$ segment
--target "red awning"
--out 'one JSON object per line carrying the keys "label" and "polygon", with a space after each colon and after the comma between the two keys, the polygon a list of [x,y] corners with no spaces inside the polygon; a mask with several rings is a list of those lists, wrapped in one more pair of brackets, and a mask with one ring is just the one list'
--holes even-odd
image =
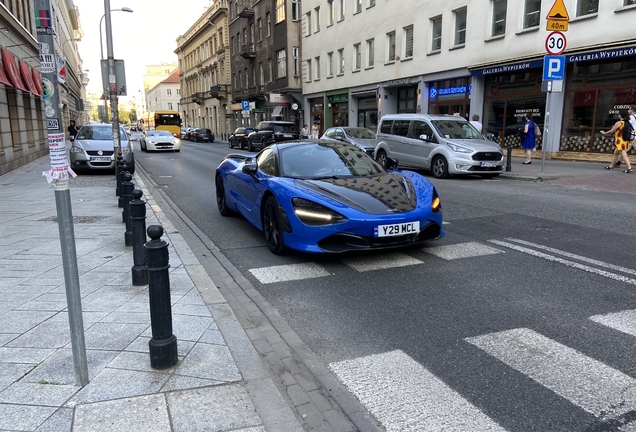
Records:
{"label": "red awning", "polygon": [[27,86],[31,93],[37,94],[37,89],[33,81],[31,70],[30,66],[23,61],[24,60],[19,60],[18,62],[22,73],[22,77]]}
{"label": "red awning", "polygon": [[40,72],[35,69],[32,69],[32,71],[33,81],[37,91],[35,94],[40,97],[44,94],[42,86],[42,79],[40,73]]}
{"label": "red awning", "polygon": [[28,91],[21,79],[19,70],[16,64],[14,55],[4,48],[0,50],[4,65],[5,71],[15,87],[23,91]]}
{"label": "red awning", "polygon": [[1,61],[0,62],[0,83],[13,87],[13,85],[9,79],[4,71],[4,67]]}

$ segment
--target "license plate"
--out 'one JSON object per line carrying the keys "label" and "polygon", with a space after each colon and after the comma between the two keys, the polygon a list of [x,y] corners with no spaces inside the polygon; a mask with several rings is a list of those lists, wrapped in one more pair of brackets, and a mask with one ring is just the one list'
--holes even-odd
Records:
{"label": "license plate", "polygon": [[92,162],[110,162],[111,160],[111,158],[107,156],[108,157],[91,157],[90,160]]}
{"label": "license plate", "polygon": [[283,134],[283,137],[287,138],[291,138],[294,136],[290,134]]}
{"label": "license plate", "polygon": [[495,167],[497,166],[497,162],[481,162],[480,165],[482,167]]}
{"label": "license plate", "polygon": [[419,232],[419,220],[414,222],[410,222],[397,224],[384,225],[380,225],[374,228],[374,237],[384,237],[397,236],[415,233]]}

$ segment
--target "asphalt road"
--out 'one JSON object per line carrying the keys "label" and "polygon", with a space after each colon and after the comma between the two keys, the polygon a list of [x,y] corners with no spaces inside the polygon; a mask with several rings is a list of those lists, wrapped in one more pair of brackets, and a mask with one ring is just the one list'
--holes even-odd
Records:
{"label": "asphalt road", "polygon": [[[636,417],[636,351],[635,346],[636,320],[630,317],[636,306],[636,264],[633,251],[636,238],[636,207],[631,195],[550,184],[508,180],[458,179],[432,180],[442,198],[446,237],[429,245],[397,251],[339,256],[292,254],[277,257],[268,251],[262,233],[240,217],[221,218],[215,206],[214,170],[223,156],[231,151],[225,143],[184,143],[181,153],[136,153],[137,162],[191,220],[250,281],[305,342],[389,430],[487,430],[534,431],[632,430],[626,424]],[[427,405],[433,411],[448,411],[438,429],[426,422],[432,421],[407,407]]]}

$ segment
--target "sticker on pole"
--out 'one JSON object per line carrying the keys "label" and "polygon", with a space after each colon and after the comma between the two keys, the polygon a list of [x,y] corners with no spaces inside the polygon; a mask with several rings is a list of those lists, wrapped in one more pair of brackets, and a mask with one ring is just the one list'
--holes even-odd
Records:
{"label": "sticker on pole", "polygon": [[545,46],[547,52],[551,55],[560,55],[566,48],[567,41],[564,33],[558,31],[554,31],[549,34],[546,39]]}
{"label": "sticker on pole", "polygon": [[[42,173],[42,175],[46,177],[48,183],[59,183],[57,182],[68,180],[69,176],[76,177],[76,173],[68,166],[68,161],[66,151],[65,138],[65,133],[48,133],[49,149],[49,153],[51,164],[51,169]],[[64,187],[69,188],[65,184]]]}

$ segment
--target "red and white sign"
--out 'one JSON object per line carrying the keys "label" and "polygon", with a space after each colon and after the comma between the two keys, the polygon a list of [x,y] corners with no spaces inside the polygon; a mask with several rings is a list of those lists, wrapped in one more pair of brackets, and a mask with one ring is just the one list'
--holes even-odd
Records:
{"label": "red and white sign", "polygon": [[546,39],[545,46],[547,53],[551,55],[560,55],[566,48],[567,41],[564,33],[558,31],[554,31],[549,34]]}

